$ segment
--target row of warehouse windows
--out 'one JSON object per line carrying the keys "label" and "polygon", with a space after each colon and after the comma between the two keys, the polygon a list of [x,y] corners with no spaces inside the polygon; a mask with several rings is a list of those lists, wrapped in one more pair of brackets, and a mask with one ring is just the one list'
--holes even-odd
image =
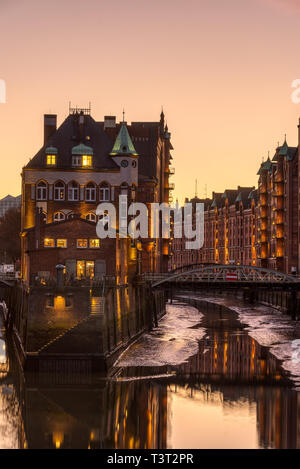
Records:
{"label": "row of warehouse windows", "polygon": [[[77,239],[77,243],[76,245],[78,249],[93,248],[100,248],[100,241],[99,237],[94,239]],[[62,248],[67,248],[67,239],[63,238],[56,239],[52,238],[45,238],[44,241],[44,247],[49,248],[59,247]]]}
{"label": "row of warehouse windows", "polygon": [[[62,201],[66,200],[66,198],[70,201],[79,201],[80,199],[84,199],[88,202],[96,202],[96,200],[103,201],[107,201],[112,200],[113,196],[112,190],[108,184],[102,184],[99,188],[93,183],[88,183],[83,189],[84,191],[82,195],[80,191],[80,186],[77,182],[73,181],[66,186],[64,183],[59,181],[60,182],[55,183],[53,189],[53,199],[56,201]],[[41,181],[37,185],[35,190],[35,186],[32,186],[32,200],[36,195],[36,200],[40,201],[44,201],[48,199],[49,191],[50,193],[48,186],[45,182]],[[97,191],[98,195],[99,198],[97,198]]]}

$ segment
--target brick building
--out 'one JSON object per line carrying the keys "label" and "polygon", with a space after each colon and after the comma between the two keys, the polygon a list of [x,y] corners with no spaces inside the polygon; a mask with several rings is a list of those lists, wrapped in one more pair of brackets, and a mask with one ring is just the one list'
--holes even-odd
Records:
{"label": "brick building", "polygon": [[169,265],[170,270],[178,268],[184,265],[199,264],[226,264],[230,263],[248,265],[255,265],[256,261],[255,237],[256,227],[256,215],[255,215],[257,196],[257,192],[254,187],[245,188],[240,186],[235,190],[226,189],[223,193],[217,193],[213,192],[211,199],[205,199],[195,198],[185,201],[192,203],[194,207],[196,203],[204,203],[204,244],[202,248],[198,250],[189,250],[185,249],[185,239],[174,239],[172,246],[172,255]]}
{"label": "brick building", "polygon": [[299,183],[300,173],[299,160],[300,126],[299,120],[299,134],[297,147],[290,147],[285,139],[284,143],[276,148],[273,160],[269,158],[261,164],[258,173],[258,188],[250,187],[239,187],[233,190],[226,189],[223,193],[213,193],[211,199],[190,199],[192,203],[204,203],[204,245],[199,251],[185,251],[185,239],[174,240],[172,244],[172,256],[169,263],[170,271],[185,265],[196,264],[229,264],[252,265],[276,270],[288,273],[295,273],[300,272],[300,251],[299,247],[300,237],[299,232],[300,226]]}
{"label": "brick building", "polygon": [[299,190],[298,163],[298,147],[289,147],[285,139],[283,146],[277,148],[272,162],[269,157],[266,162],[262,163],[258,173],[259,177],[258,186],[259,202],[257,215],[258,219],[258,229],[259,231],[257,241],[258,261],[257,265],[289,273],[299,270],[298,262],[299,250],[299,241],[298,237],[299,225],[299,218],[298,195]]}
{"label": "brick building", "polygon": [[[65,121],[57,129],[57,115],[44,115],[44,145],[22,170],[22,275],[25,282],[30,283],[34,278],[55,276],[55,266],[59,263],[65,264],[67,275],[74,277],[100,277],[104,274],[116,275],[119,283],[126,283],[130,274],[134,275],[137,269],[137,257],[141,260],[143,270],[162,271],[167,270],[169,255],[169,240],[159,239],[155,241],[149,237],[138,243],[129,239],[98,239],[96,233],[96,225],[99,221],[96,211],[99,202],[110,202],[114,204],[118,215],[119,198],[121,194],[127,195],[129,204],[133,201],[149,203],[154,202],[169,202],[170,191],[173,187],[169,180],[172,171],[170,167],[172,144],[162,111],[159,122],[132,122],[130,126],[124,121],[117,124],[115,116],[106,116],[103,122],[96,122],[90,114],[90,109],[71,109]],[[137,256],[137,247],[141,254]]]}

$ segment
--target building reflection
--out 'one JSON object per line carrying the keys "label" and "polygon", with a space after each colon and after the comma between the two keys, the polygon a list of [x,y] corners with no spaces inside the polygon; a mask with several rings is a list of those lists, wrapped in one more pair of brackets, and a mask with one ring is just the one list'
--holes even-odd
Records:
{"label": "building reflection", "polygon": [[26,389],[25,394],[27,443],[29,448],[90,448],[111,448],[115,449],[128,448],[132,449],[137,448],[151,449],[156,448],[166,448],[167,390],[166,386],[152,385],[140,382],[124,383],[107,382],[102,389],[97,388],[85,389]]}
{"label": "building reflection", "polygon": [[[263,347],[259,345],[241,329],[232,333],[227,327],[216,334],[210,333],[200,341],[198,353],[187,362],[176,368],[177,376],[170,374],[157,380],[145,377],[176,370],[169,367],[165,369],[128,369],[115,380],[93,379],[80,381],[80,376],[62,379],[62,373],[59,381],[51,376],[40,378],[28,376],[24,379],[6,353],[10,371],[2,370],[0,387],[1,417],[5,432],[1,444],[6,447],[63,449],[61,448],[162,449],[169,447],[167,435],[172,427],[172,409],[168,395],[176,392],[193,401],[193,405],[202,406],[214,402],[228,412],[231,407],[248,406],[252,409],[256,418],[258,447],[267,448],[300,448],[300,394],[290,389],[277,360]],[[145,379],[132,379],[138,375]]]}

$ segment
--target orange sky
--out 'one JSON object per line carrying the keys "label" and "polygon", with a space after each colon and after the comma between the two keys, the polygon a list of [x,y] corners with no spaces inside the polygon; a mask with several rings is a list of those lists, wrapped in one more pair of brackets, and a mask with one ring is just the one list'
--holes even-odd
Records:
{"label": "orange sky", "polygon": [[299,50],[300,38],[300,0],[151,0],[114,0],[114,2],[98,0],[52,0],[48,2],[35,0],[0,0],[0,79],[5,80],[7,89],[6,104],[0,104],[0,132],[2,171],[0,177],[0,196],[20,194],[20,173],[22,167],[42,145],[43,114],[49,112],[57,113],[59,124],[68,113],[68,101],[83,107],[91,100],[93,117],[102,121],[104,114],[112,114],[121,119],[123,106],[126,111],[126,120],[158,120],[162,104],[173,136],[176,194],[181,201],[185,196],[193,196],[196,177],[199,195],[203,196],[206,183],[208,195],[214,190],[219,191],[239,185],[255,185],[257,181],[256,173],[263,156],[270,150],[271,156],[278,141],[282,141],[286,132],[289,145],[297,145],[297,126],[300,108],[291,101],[291,82],[300,76]]}

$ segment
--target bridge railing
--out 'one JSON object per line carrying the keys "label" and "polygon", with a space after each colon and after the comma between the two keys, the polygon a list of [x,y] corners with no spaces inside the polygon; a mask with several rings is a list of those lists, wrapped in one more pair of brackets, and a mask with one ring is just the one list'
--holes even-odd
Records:
{"label": "bridge railing", "polygon": [[192,282],[211,282],[215,283],[222,282],[259,283],[300,283],[297,277],[273,270],[251,266],[219,265],[211,265],[180,272],[156,273],[145,273],[144,276],[145,280],[155,284],[167,282],[177,283]]}

